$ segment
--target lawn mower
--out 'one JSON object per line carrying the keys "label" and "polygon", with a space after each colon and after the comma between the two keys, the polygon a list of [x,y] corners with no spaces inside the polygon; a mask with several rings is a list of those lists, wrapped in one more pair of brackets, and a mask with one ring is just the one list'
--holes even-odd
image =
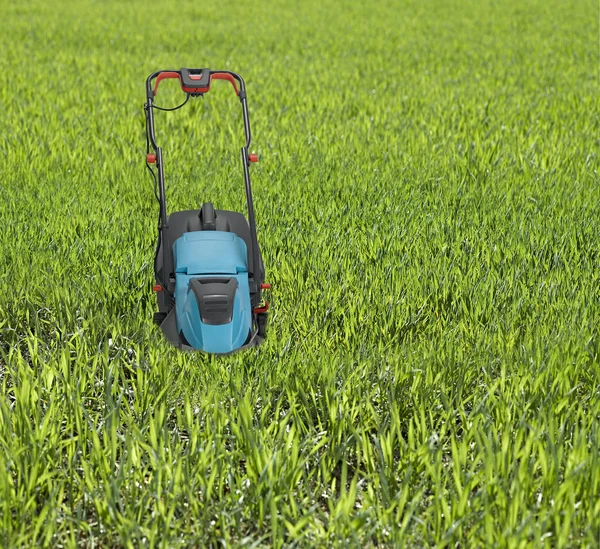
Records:
{"label": "lawn mower", "polygon": [[[158,239],[154,258],[155,286],[159,310],[153,317],[168,340],[182,350],[199,350],[210,353],[225,354],[256,345],[265,338],[269,302],[262,302],[262,291],[271,288],[264,281],[264,267],[258,243],[249,170],[250,164],[258,160],[257,154],[249,154],[251,135],[245,84],[242,77],[233,72],[183,68],[179,70],[163,70],[152,73],[146,80],[146,99],[145,103],[147,146],[146,165],[154,177],[155,193],[159,206]],[[209,90],[214,79],[230,81],[241,103],[246,143],[240,150],[245,184],[248,218],[238,212],[215,209],[211,202],[204,202],[200,209],[179,211],[167,215],[165,191],[163,150],[156,144],[154,110],[176,110],[184,106],[190,98],[203,97]],[[186,98],[179,106],[165,109],[154,104],[160,82],[166,79],[178,79]]]}

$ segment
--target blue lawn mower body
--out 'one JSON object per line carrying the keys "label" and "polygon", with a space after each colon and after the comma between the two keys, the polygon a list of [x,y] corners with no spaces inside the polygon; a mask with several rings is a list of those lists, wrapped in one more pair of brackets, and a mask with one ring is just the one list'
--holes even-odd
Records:
{"label": "blue lawn mower body", "polygon": [[185,338],[192,347],[214,353],[227,353],[243,346],[252,330],[252,312],[246,258],[247,254],[245,242],[234,233],[219,231],[186,232],[174,243],[175,272],[176,276],[175,299],[177,325]]}
{"label": "blue lawn mower body", "polygon": [[[199,350],[210,353],[225,354],[259,344],[265,337],[269,302],[262,302],[261,291],[271,287],[264,283],[264,268],[257,240],[249,172],[249,163],[257,161],[257,156],[248,153],[251,138],[244,81],[239,75],[226,71],[212,71],[208,69],[182,69],[178,71],[157,71],[146,80],[147,102],[145,106],[148,139],[147,164],[155,179],[157,197],[160,205],[159,234],[154,263],[159,312],[153,317],[169,341],[183,350]],[[242,104],[246,141],[241,150],[248,208],[248,220],[239,212],[214,209],[212,202],[204,203],[199,210],[188,210],[166,214],[166,206],[162,149],[156,145],[153,110],[161,108],[153,104],[160,81],[166,78],[178,78],[187,97],[182,107],[190,97],[200,96],[209,91],[212,80],[221,79],[231,82]],[[154,90],[151,83],[156,80]]]}

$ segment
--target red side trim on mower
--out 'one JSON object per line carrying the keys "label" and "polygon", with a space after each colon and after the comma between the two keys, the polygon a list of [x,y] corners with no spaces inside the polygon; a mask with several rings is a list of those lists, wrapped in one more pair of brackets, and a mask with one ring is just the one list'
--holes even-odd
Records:
{"label": "red side trim on mower", "polygon": [[[205,93],[209,91],[210,87],[196,88],[184,87],[181,83],[181,78],[179,73],[174,71],[166,71],[160,73],[156,78],[154,89],[154,95],[156,97],[159,85],[162,80],[178,78],[180,81],[181,89],[187,93]],[[220,80],[228,80],[232,85],[236,94],[239,95],[239,93],[235,79],[231,74],[219,72],[215,72],[210,75],[211,84],[213,79]],[[202,75],[190,75],[190,79],[195,80],[200,80]]]}
{"label": "red side trim on mower", "polygon": [[267,301],[265,301],[265,305],[262,307],[258,307],[254,308],[254,313],[264,313],[268,311],[269,307],[269,302]]}
{"label": "red side trim on mower", "polygon": [[153,287],[153,291],[155,292],[159,292],[163,290],[162,286],[159,284],[155,284]]}
{"label": "red side trim on mower", "polygon": [[[265,304],[261,307],[257,307],[253,309],[254,313],[258,314],[267,312],[269,308],[269,302],[265,300]],[[270,290],[271,288],[271,284],[267,283],[261,283],[259,287],[263,290]]]}

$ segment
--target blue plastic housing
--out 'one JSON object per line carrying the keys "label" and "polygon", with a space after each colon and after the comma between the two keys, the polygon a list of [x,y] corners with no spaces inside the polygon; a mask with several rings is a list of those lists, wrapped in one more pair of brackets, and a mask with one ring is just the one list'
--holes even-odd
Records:
{"label": "blue plastic housing", "polygon": [[[234,233],[219,231],[199,231],[185,233],[174,242],[173,249],[176,281],[175,300],[177,327],[191,346],[209,353],[227,353],[235,350],[244,345],[252,328],[252,315],[248,277],[246,243]],[[220,276],[237,279],[238,285],[234,299],[232,319],[228,324],[210,325],[202,322],[196,296],[189,286],[191,278],[214,278]]]}

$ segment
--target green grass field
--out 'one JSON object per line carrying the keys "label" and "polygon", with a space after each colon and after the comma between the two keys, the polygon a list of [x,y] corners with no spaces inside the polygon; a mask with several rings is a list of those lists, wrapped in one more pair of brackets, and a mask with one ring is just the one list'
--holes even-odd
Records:
{"label": "green grass field", "polygon": [[[360,2],[337,0],[243,4],[229,0],[199,2],[29,1],[2,5],[0,47],[0,547],[548,547],[598,547],[600,543],[600,168],[599,7],[596,0],[447,0]],[[273,292],[268,340],[260,348],[225,358],[180,353],[165,343],[151,319],[155,308],[152,267],[158,210],[144,162],[144,80],[152,71],[185,66],[235,70],[246,79],[257,164],[252,169],[259,238]],[[197,207],[206,199],[227,210],[245,208],[239,152],[243,137],[239,104],[228,83],[216,82],[210,93],[175,113],[157,113],[157,136],[164,147],[169,210]],[[174,81],[161,83],[160,104],[172,107],[183,98]]]}

